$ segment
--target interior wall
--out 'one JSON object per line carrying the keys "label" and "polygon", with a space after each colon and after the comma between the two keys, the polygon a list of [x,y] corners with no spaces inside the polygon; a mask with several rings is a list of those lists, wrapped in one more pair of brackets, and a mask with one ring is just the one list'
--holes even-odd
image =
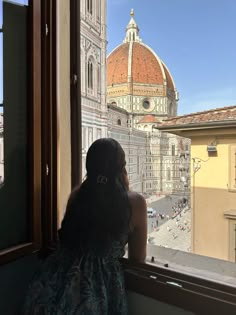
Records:
{"label": "interior wall", "polygon": [[58,32],[57,39],[57,88],[58,93],[57,97],[58,107],[58,135],[59,139],[58,158],[58,200],[59,209],[58,218],[58,225],[59,227],[63,217],[68,197],[71,190],[71,138],[70,133],[71,129],[70,122],[70,1],[57,1],[57,28]]}
{"label": "interior wall", "polygon": [[141,315],[145,314],[152,315],[160,314],[171,315],[192,315],[193,313],[171,305],[161,302],[145,296],[132,292],[128,292],[128,296],[129,312],[130,315]]}
{"label": "interior wall", "polygon": [[5,315],[10,315],[17,314],[22,305],[25,294],[27,290],[28,285],[39,263],[38,259],[33,255],[31,255],[2,266],[0,268],[0,314]]}

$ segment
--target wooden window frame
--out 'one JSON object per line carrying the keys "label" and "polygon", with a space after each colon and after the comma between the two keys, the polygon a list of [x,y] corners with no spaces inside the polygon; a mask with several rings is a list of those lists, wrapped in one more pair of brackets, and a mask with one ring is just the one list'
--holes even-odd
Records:
{"label": "wooden window frame", "polygon": [[236,218],[234,219],[229,220],[229,257],[231,261],[236,262]]}
{"label": "wooden window frame", "polygon": [[80,1],[74,0],[70,0],[70,67],[71,87],[70,91],[71,109],[71,183],[72,189],[77,186],[81,184],[82,180],[82,135],[81,112],[81,80],[80,39]]}
{"label": "wooden window frame", "polygon": [[57,239],[57,150],[58,146],[57,127],[57,121],[58,113],[57,109],[56,90],[56,0],[32,0],[29,4],[29,22],[28,26],[29,34],[29,48],[28,46],[29,66],[28,103],[33,105],[29,106],[28,121],[29,131],[29,145],[28,149],[29,161],[29,209],[32,209],[29,219],[30,233],[30,238],[29,242],[10,247],[0,251],[0,264],[4,264],[17,259],[26,255],[48,249]]}
{"label": "wooden window frame", "polygon": [[234,314],[236,310],[236,292],[234,287],[232,287],[212,281],[188,275],[168,269],[168,268],[139,263],[130,262],[128,259],[122,258],[121,260],[125,274],[126,290],[134,292],[162,302],[167,303],[198,314]]}
{"label": "wooden window frame", "polygon": [[9,262],[34,251],[40,247],[41,241],[41,218],[40,214],[41,204],[41,127],[41,56],[40,52],[41,48],[41,36],[40,32],[41,28],[41,0],[32,0],[29,6],[30,14],[28,29],[32,31],[29,32],[30,44],[29,51],[31,51],[29,62],[29,81],[28,100],[29,104],[32,104],[32,108],[29,108],[28,124],[31,131],[32,131],[29,136],[29,145],[32,149],[28,154],[30,157],[29,167],[30,171],[29,178],[29,193],[30,197],[29,204],[29,209],[33,209],[30,218],[31,232],[30,230],[31,241],[26,243],[20,244],[16,246],[10,247],[0,251],[0,264],[8,263]]}

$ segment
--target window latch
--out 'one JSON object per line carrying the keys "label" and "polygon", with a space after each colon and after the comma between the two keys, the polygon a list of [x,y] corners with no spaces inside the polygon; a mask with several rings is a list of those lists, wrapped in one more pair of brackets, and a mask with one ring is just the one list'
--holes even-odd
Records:
{"label": "window latch", "polygon": [[49,25],[45,24],[45,35],[48,36],[49,31],[48,26]]}
{"label": "window latch", "polygon": [[46,176],[50,175],[49,174],[49,167],[47,163],[46,165]]}
{"label": "window latch", "polygon": [[77,84],[78,78],[77,74],[73,74],[72,79],[73,86],[74,85],[76,85]]}
{"label": "window latch", "polygon": [[175,287],[182,288],[184,287],[180,284],[176,282],[172,281],[166,281],[166,285],[167,284]]}

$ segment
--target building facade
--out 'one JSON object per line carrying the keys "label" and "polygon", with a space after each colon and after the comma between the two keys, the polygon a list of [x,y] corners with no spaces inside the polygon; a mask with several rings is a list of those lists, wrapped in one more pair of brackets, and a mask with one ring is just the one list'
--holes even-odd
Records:
{"label": "building facade", "polygon": [[159,128],[162,130],[186,137],[191,138],[191,197],[192,219],[192,251],[197,254],[236,262],[236,188],[236,106],[230,106],[186,115],[166,120]]}
{"label": "building facade", "polygon": [[109,54],[107,58],[107,86],[108,118],[108,126],[109,134],[120,142],[126,150],[127,162],[127,167],[132,189],[142,192],[171,194],[176,193],[183,195],[185,192],[188,196],[188,182],[183,180],[188,176],[183,176],[183,172],[189,169],[189,157],[184,153],[189,152],[189,145],[190,141],[173,135],[162,133],[155,128],[164,119],[177,115],[178,95],[172,76],[166,65],[148,45],[144,44],[139,35],[139,28],[134,18],[134,12],[132,9],[130,20],[126,28],[126,33],[124,41]]}
{"label": "building facade", "polygon": [[87,151],[92,142],[101,137],[112,137],[120,142],[126,153],[127,167],[131,188],[142,193],[163,193],[167,194],[176,193],[183,194],[183,183],[180,182],[181,174],[179,170],[181,143],[188,140],[180,140],[178,137],[160,133],[155,127],[165,118],[177,115],[178,94],[172,77],[167,67],[151,48],[143,43],[139,35],[139,29],[134,19],[134,12],[131,10],[131,17],[127,27],[124,42],[120,45],[106,58],[106,0],[90,0],[81,2],[81,86],[82,108],[82,162],[83,178],[85,174],[85,162]]}
{"label": "building facade", "polygon": [[83,171],[85,174],[85,159],[88,148],[94,140],[107,136],[107,117],[106,94],[106,0],[81,0],[81,36],[81,90],[82,112],[82,153],[83,157],[82,161],[83,165]]}

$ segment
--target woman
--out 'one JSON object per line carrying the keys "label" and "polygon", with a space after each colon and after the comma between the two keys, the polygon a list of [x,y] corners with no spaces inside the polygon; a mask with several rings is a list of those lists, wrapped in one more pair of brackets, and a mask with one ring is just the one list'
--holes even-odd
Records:
{"label": "woman", "polygon": [[104,138],[96,141],[89,148],[86,161],[87,177],[80,187],[74,190],[69,198],[65,214],[59,234],[60,245],[58,250],[49,257],[35,277],[28,294],[24,307],[24,314],[59,314],[104,315],[127,314],[127,305],[123,274],[118,260],[125,254],[124,247],[128,241],[128,256],[130,260],[142,262],[145,260],[146,252],[147,222],[146,203],[142,196],[134,192],[129,191],[129,184],[125,164],[125,154],[119,143],[113,139]]}

